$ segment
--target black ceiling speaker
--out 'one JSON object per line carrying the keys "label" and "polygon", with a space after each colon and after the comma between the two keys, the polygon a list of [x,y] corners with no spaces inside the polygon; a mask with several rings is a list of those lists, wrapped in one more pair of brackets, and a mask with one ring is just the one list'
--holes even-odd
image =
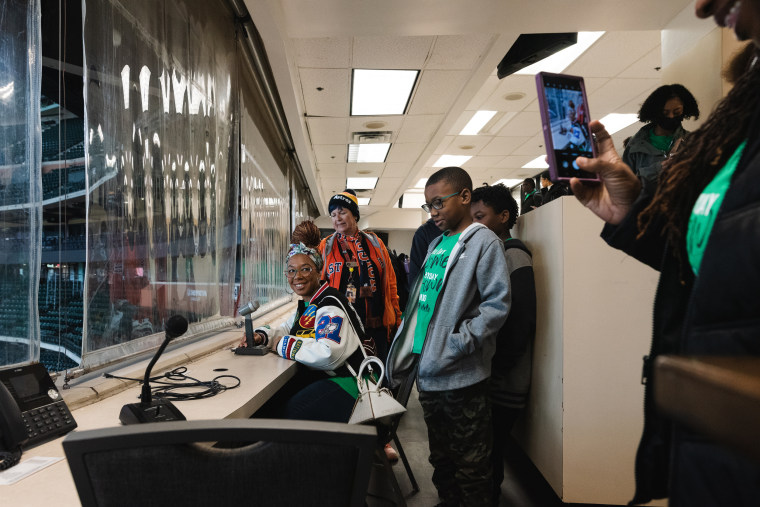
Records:
{"label": "black ceiling speaker", "polygon": [[497,67],[497,77],[501,79],[543,59],[559,51],[577,43],[577,33],[559,33],[525,34],[520,35]]}

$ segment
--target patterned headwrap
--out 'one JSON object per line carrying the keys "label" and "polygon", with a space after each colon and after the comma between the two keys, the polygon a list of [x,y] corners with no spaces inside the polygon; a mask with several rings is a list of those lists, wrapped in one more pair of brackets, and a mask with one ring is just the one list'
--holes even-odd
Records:
{"label": "patterned headwrap", "polygon": [[296,244],[290,244],[290,249],[287,256],[288,261],[293,255],[300,254],[307,255],[314,263],[318,271],[321,271],[323,264],[323,260],[321,255],[317,249],[307,247],[302,243],[298,243]]}

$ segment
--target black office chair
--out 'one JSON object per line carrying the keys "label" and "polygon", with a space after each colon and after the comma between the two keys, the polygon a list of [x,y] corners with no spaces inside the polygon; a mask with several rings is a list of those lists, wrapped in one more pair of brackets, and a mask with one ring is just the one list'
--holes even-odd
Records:
{"label": "black office chair", "polygon": [[[377,446],[376,428],[368,426],[306,421],[259,419],[235,419],[229,420],[185,421],[152,423],[73,432],[64,439],[63,447],[83,506],[190,506],[197,505],[252,506],[364,506],[373,454]],[[211,446],[223,442],[234,443],[231,447],[223,448]]]}

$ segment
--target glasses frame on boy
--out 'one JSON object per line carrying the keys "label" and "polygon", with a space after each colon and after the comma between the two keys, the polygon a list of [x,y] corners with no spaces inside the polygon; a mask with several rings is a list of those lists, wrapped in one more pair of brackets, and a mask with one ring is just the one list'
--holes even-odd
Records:
{"label": "glasses frame on boy", "polygon": [[288,279],[294,278],[299,271],[302,276],[309,277],[315,268],[308,266],[303,266],[298,269],[288,269],[283,272]]}
{"label": "glasses frame on boy", "polygon": [[443,197],[436,198],[430,203],[425,203],[420,206],[425,212],[430,213],[431,209],[439,210],[443,208],[444,204],[443,201],[451,197],[456,195],[461,194],[462,190]]}

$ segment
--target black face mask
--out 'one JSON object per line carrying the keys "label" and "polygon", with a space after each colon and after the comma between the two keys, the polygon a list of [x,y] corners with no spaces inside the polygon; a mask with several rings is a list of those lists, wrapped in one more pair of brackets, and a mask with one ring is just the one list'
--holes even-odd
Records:
{"label": "black face mask", "polygon": [[663,129],[667,131],[672,132],[676,130],[680,126],[683,119],[683,115],[677,116],[672,118],[666,117],[662,117],[657,120],[657,124]]}

